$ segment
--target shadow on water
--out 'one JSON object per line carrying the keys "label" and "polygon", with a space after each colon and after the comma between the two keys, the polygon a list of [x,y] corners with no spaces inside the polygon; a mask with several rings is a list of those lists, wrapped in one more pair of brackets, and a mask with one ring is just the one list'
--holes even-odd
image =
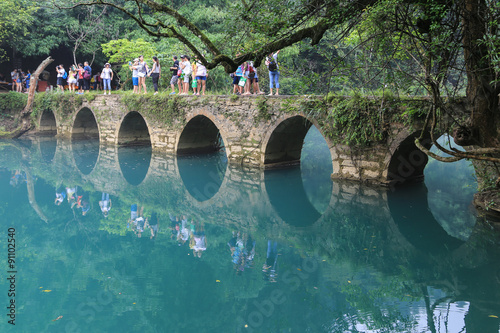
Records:
{"label": "shadow on water", "polygon": [[201,202],[211,199],[219,190],[224,179],[227,168],[227,157],[224,151],[221,152],[197,155],[186,155],[177,157],[177,165],[181,179],[185,187],[192,197]]}
{"label": "shadow on water", "polygon": [[118,148],[118,158],[121,171],[127,182],[131,185],[136,186],[142,183],[148,173],[151,161],[152,151],[151,146],[122,146]]}
{"label": "shadow on water", "polygon": [[78,139],[74,138],[71,142],[73,155],[74,160],[77,167],[83,175],[89,175],[95,167],[99,156],[100,145],[99,147],[99,139],[92,139],[86,138]]}
{"label": "shadow on water", "polygon": [[401,187],[393,191],[389,191],[387,195],[388,199],[388,203],[392,216],[400,231],[412,245],[423,252],[430,253],[453,250],[464,244],[464,242],[448,234],[437,221],[429,208],[428,201],[428,190],[424,183]]}

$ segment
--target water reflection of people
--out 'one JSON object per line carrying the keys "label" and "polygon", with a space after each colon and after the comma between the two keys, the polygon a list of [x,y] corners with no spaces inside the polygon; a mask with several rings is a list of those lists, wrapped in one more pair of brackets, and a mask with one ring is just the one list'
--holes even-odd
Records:
{"label": "water reflection of people", "polygon": [[196,257],[201,258],[202,254],[207,248],[207,244],[205,232],[204,228],[204,224],[202,222],[201,224],[197,221],[195,224],[195,231],[194,231],[192,239],[194,240],[193,248],[193,255]]}
{"label": "water reflection of people", "polygon": [[171,232],[171,239],[173,239],[175,237],[177,239],[179,231],[179,217],[177,216],[173,216],[173,215],[169,213],[169,217],[171,222],[170,226]]}
{"label": "water reflection of people", "polygon": [[66,187],[66,196],[69,204],[72,205],[72,204],[75,199],[76,187]]}
{"label": "water reflection of people", "polygon": [[270,282],[277,282],[277,271],[278,267],[277,262],[278,257],[277,242],[275,241],[268,240],[268,244],[267,251],[266,261],[263,266],[262,272],[264,273],[264,279]]}
{"label": "water reflection of people", "polygon": [[186,242],[190,236],[190,229],[188,229],[188,221],[186,217],[184,216],[183,216],[179,230],[177,230],[177,240],[179,243],[179,245],[187,243]]}
{"label": "water reflection of people", "polygon": [[109,193],[102,192],[102,198],[100,202],[99,200],[99,205],[104,216],[105,217],[107,217],[111,208],[112,203],[110,198]]}
{"label": "water reflection of people", "polygon": [[56,189],[56,196],[55,201],[54,203],[59,206],[63,202],[66,197],[66,190],[64,189]]}
{"label": "water reflection of people", "polygon": [[133,230],[133,232],[138,236],[136,237],[141,238],[142,234],[144,231],[147,225],[148,220],[144,218],[143,211],[144,211],[144,207],[140,207],[136,204],[132,204],[131,207],[131,217],[129,221],[128,222],[128,226],[131,222]]}
{"label": "water reflection of people", "polygon": [[83,195],[78,195],[77,190],[76,186],[75,189],[76,201],[75,201],[70,205],[72,209],[75,205],[77,209],[81,209],[82,211],[82,216],[86,216],[90,209],[91,208],[90,204],[89,195],[86,193],[81,194]]}
{"label": "water reflection of people", "polygon": [[148,226],[150,230],[151,234],[150,239],[152,239],[156,238],[157,235],[159,230],[159,219],[157,213],[153,211],[150,218],[148,222]]}
{"label": "water reflection of people", "polygon": [[26,181],[26,177],[25,173],[19,170],[15,170],[10,180],[10,185],[14,187],[25,181]]}
{"label": "water reflection of people", "polygon": [[230,249],[232,258],[233,266],[237,274],[241,274],[245,268],[252,268],[255,255],[255,245],[256,243],[248,233],[233,232],[232,239],[227,243]]}

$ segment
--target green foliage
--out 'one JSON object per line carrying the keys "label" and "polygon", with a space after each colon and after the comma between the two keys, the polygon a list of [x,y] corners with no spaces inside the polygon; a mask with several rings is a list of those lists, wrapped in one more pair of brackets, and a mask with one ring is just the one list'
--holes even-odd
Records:
{"label": "green foliage", "polygon": [[272,113],[271,115],[269,112],[269,106],[267,103],[267,98],[263,97],[259,97],[257,100],[256,104],[257,108],[257,114],[254,118],[254,123],[256,124],[262,121],[267,121],[271,120]]}
{"label": "green foliage", "polygon": [[11,111],[18,112],[24,109],[27,102],[27,95],[25,94],[14,92],[10,92],[6,94],[0,94],[0,112],[4,113]]}
{"label": "green foliage", "polygon": [[411,127],[414,121],[421,119],[425,115],[425,111],[429,106],[429,102],[424,100],[383,99],[368,99],[357,94],[353,98],[339,97],[330,94],[325,97],[325,100],[328,104],[325,116],[318,115],[316,116],[322,128],[323,133],[333,141],[338,143],[355,146],[366,146],[385,139],[391,122],[402,122]]}
{"label": "green foliage", "polygon": [[[37,93],[34,99],[32,111],[31,118],[34,119],[44,111],[49,110],[53,112],[60,112],[63,116],[67,115],[78,107],[82,105],[83,99],[83,95],[76,95],[68,93],[61,93],[57,91],[47,92]],[[87,100],[95,98],[95,94],[84,94]],[[87,95],[93,95],[91,96],[86,96]]]}
{"label": "green foliage", "polygon": [[122,95],[121,99],[129,111],[143,112],[151,116],[155,119],[169,125],[173,125],[177,123],[184,124],[186,111],[185,108],[186,103],[182,97],[161,94],[155,95],[142,95],[130,93],[127,93]]}
{"label": "green foliage", "polygon": [[[2,0],[0,3],[0,44],[7,43],[11,44],[11,46],[15,45],[21,41],[23,37],[28,34],[28,26],[30,26],[34,19],[33,14],[38,8],[35,1],[29,0]],[[8,60],[4,48],[0,48],[0,62],[3,61]]]}
{"label": "green foliage", "polygon": [[108,62],[125,66],[128,66],[128,62],[134,59],[139,57],[139,55],[143,55],[145,60],[149,60],[152,56],[156,55],[157,51],[155,47],[152,43],[148,42],[141,38],[136,40],[130,40],[124,39],[112,40],[107,43],[101,45],[104,54],[109,57]]}

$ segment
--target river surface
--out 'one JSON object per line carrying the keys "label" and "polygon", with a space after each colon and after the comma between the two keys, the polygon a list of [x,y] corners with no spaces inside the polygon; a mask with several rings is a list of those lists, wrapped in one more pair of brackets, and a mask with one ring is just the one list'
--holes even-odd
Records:
{"label": "river surface", "polygon": [[[301,167],[264,171],[229,165],[224,152],[210,155],[175,157],[158,154],[145,147],[123,148],[100,146],[97,141],[63,141],[50,138],[0,142],[0,169],[1,263],[0,299],[3,311],[0,327],[1,332],[334,332],[499,332],[500,312],[500,236],[489,222],[476,216],[470,202],[475,191],[474,169],[466,163],[445,164],[430,160],[425,170],[426,182],[402,188],[379,188],[329,180],[332,169],[328,148],[320,136],[311,131],[304,144]],[[8,244],[15,242],[15,254]]]}

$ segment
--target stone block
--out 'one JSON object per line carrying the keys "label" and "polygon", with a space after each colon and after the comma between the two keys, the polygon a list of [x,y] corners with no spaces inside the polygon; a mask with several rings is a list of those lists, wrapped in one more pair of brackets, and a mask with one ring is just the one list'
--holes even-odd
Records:
{"label": "stone block", "polygon": [[376,170],[363,169],[362,174],[363,174],[363,178],[374,179],[379,178],[381,175],[380,171]]}

